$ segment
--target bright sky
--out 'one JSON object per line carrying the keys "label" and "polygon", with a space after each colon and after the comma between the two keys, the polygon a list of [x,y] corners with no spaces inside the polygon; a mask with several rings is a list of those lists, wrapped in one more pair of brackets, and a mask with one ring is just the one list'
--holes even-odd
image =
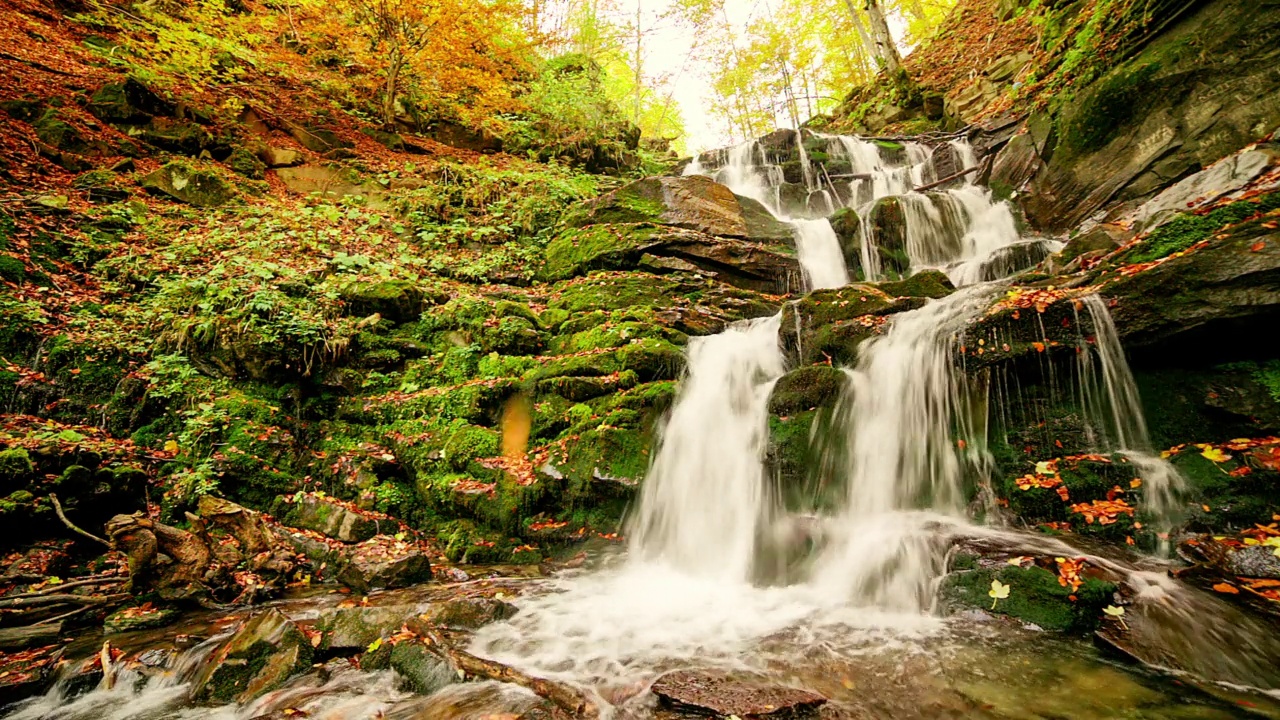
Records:
{"label": "bright sky", "polygon": [[[617,0],[618,13],[634,21],[637,5],[641,8],[642,27],[646,30],[643,72],[648,79],[666,74],[671,80],[669,86],[674,90],[675,99],[685,123],[687,150],[692,153],[727,145],[732,142],[727,130],[708,110],[708,100],[712,95],[710,75],[695,54],[695,37],[689,29],[671,20],[659,21],[659,16],[668,9],[671,0]],[[729,22],[742,34],[751,21],[768,15],[775,0],[724,0]],[[894,37],[901,37],[904,30],[900,18],[890,14],[889,20]]]}

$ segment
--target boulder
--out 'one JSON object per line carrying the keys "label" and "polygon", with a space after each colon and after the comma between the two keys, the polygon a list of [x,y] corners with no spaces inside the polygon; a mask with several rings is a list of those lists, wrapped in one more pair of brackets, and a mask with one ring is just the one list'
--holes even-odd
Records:
{"label": "boulder", "polygon": [[458,123],[446,120],[438,120],[424,131],[425,136],[443,144],[462,149],[485,153],[500,152],[503,148],[503,140],[485,129],[471,128]]}
{"label": "boulder", "polygon": [[[1209,351],[1218,344],[1214,331],[1231,328],[1233,332],[1255,328],[1265,335],[1263,328],[1272,328],[1280,317],[1280,231],[1274,229],[1275,222],[1261,218],[1232,226],[1228,231],[1214,235],[1207,246],[1168,259],[1154,267],[1117,278],[1103,289],[1104,296],[1113,299],[1112,315],[1127,349],[1155,344],[1175,336],[1183,336],[1182,346],[1189,349]],[[1209,227],[1204,236],[1207,240],[1215,230]],[[1189,339],[1196,337],[1209,341],[1198,343]]]}
{"label": "boulder", "polygon": [[290,125],[289,130],[290,135],[307,149],[317,153],[323,154],[342,149],[350,149],[354,144],[344,139],[336,133],[330,130],[314,126],[306,127],[298,125]]}
{"label": "boulder", "polygon": [[258,152],[259,159],[269,168],[291,167],[302,164],[305,160],[300,152],[292,149],[268,146],[264,146]]}
{"label": "boulder", "polygon": [[353,543],[363,542],[375,536],[379,532],[378,522],[330,498],[323,498],[313,494],[306,494],[298,497],[283,520],[288,525],[317,532],[342,542]]}
{"label": "boulder", "polygon": [[644,256],[674,258],[696,266],[702,274],[742,288],[766,292],[784,291],[797,283],[799,276],[799,264],[790,248],[768,248],[750,240],[715,236],[692,230],[649,223],[628,224],[614,223],[567,229],[547,246],[544,276],[550,280],[565,279],[595,269],[630,269],[638,267]]}
{"label": "boulder", "polygon": [[191,685],[191,697],[198,702],[214,704],[236,703],[243,705],[260,696],[283,685],[290,677],[309,668],[314,650],[302,630],[278,610],[268,609],[253,616],[229,638],[221,643],[204,661],[196,673]]}
{"label": "boulder", "polygon": [[428,581],[432,576],[431,564],[426,554],[419,546],[394,540],[386,536],[378,536],[372,539],[351,547],[349,551],[344,553],[343,566],[338,572],[338,581],[357,591],[364,592],[374,589],[387,589],[405,587]]}
{"label": "boulder", "polygon": [[121,83],[111,83],[102,86],[90,96],[86,109],[96,117],[108,123],[117,124],[143,125],[149,123],[155,116],[171,116],[177,111],[174,105],[160,96],[144,84],[134,78],[129,78]]}
{"label": "boulder", "polygon": [[1280,83],[1274,71],[1280,52],[1270,40],[1280,33],[1280,9],[1268,6],[1264,11],[1248,0],[1221,0],[1196,6],[1131,57],[1088,86],[1078,89],[1055,121],[1057,140],[1045,165],[1032,182],[1023,204],[1029,219],[1038,228],[1057,231],[1072,228],[1113,202],[1141,199],[1250,144],[1280,124],[1280,103],[1275,102]]}
{"label": "boulder", "polygon": [[790,242],[793,235],[789,226],[775,219],[758,201],[736,195],[728,188],[705,176],[694,175],[679,177],[651,177],[635,181],[585,204],[571,219],[577,226],[604,223],[629,223],[648,222],[684,228],[715,236],[756,240],[769,243]]}
{"label": "boulder", "polygon": [[337,607],[324,610],[313,629],[323,634],[318,649],[333,651],[363,651],[378,640],[387,638],[399,631],[404,624],[418,614],[420,608],[415,605],[387,605],[377,606]]}
{"label": "boulder", "polygon": [[421,616],[434,625],[451,628],[477,629],[491,623],[512,618],[518,611],[514,605],[494,598],[474,597],[461,597],[434,604]]}
{"label": "boulder", "polygon": [[139,181],[141,186],[153,194],[164,195],[181,202],[204,208],[220,206],[231,200],[235,195],[235,189],[215,173],[210,171],[194,169],[183,163],[174,161],[145,176]]}
{"label": "boulder", "polygon": [[725,673],[707,670],[676,670],[660,676],[649,689],[670,709],[705,714],[757,718],[783,718],[816,717],[818,709],[827,702],[826,698],[813,692],[780,685],[769,685],[737,679]]}

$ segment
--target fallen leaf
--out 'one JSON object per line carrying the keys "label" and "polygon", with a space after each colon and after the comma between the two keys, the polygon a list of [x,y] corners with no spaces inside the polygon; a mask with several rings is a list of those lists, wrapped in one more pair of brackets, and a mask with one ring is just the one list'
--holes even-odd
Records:
{"label": "fallen leaf", "polygon": [[1239,592],[1238,588],[1226,582],[1213,585],[1212,589],[1220,593],[1231,594],[1238,594]]}

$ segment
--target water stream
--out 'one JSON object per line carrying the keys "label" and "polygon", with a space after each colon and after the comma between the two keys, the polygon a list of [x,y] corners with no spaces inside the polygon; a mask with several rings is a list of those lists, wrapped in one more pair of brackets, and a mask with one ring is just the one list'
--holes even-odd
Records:
{"label": "water stream", "polygon": [[[845,250],[826,218],[805,216],[815,194],[826,211],[851,206],[862,216],[861,273],[869,281],[883,277],[880,229],[868,220],[875,203],[893,198],[902,210],[904,248],[912,270],[942,268],[961,290],[893,317],[888,332],[863,343],[831,422],[843,439],[821,463],[828,485],[843,490],[836,507],[806,516],[789,514],[770,487],[763,460],[769,443],[768,400],[774,384],[788,369],[778,341],[780,315],[736,324],[719,334],[690,340],[687,368],[627,529],[629,549],[598,568],[548,579],[520,599],[516,617],[479,630],[470,651],[531,673],[588,687],[606,711],[621,706],[661,670],[691,665],[778,674],[836,697],[856,697],[885,709],[881,717],[937,717],[928,702],[980,697],[986,709],[1010,702],[1009,715],[958,711],[955,717],[1111,717],[1105,704],[1095,710],[1080,677],[1098,677],[1099,686],[1140,698],[1163,713],[1133,717],[1221,717],[1210,713],[1178,715],[1182,700],[1170,700],[1071,644],[1047,653],[1057,640],[1014,628],[948,622],[933,613],[935,589],[951,546],[964,537],[1093,559],[1059,540],[974,524],[971,502],[990,505],[985,385],[967,376],[955,358],[965,328],[1005,287],[995,278],[1025,267],[1007,254],[1022,245],[1008,208],[968,180],[953,189],[921,194],[912,189],[940,178],[931,160],[938,149],[911,142],[889,148],[858,138],[817,136],[829,156],[849,164],[848,178],[833,179],[801,152],[805,203],[791,206],[783,200],[784,173],[755,141],[731,148],[721,168],[694,166],[792,223],[808,288],[835,288],[850,282]],[[294,707],[318,717],[480,717],[498,707],[518,710],[531,696],[507,686],[479,684],[413,700],[394,686],[390,675],[339,667],[322,679],[301,679],[247,707],[197,710],[181,706],[190,654],[160,678],[133,678],[74,699],[53,692],[22,707],[12,718],[250,718]],[[1173,524],[1179,478],[1151,449],[1133,380],[1105,304],[1095,297],[1084,299],[1083,314],[1095,336],[1080,357],[1078,389],[1102,450],[1125,452],[1142,474],[1149,512]],[[1255,629],[1215,599],[1199,599],[1157,570],[1094,557],[1095,561],[1135,583],[1172,619],[1146,626],[1163,641],[1190,643],[1193,654],[1205,638],[1173,639],[1170,630],[1198,615],[1199,628],[1212,644],[1246,648],[1246,659],[1197,667],[1212,679],[1246,684],[1269,680],[1267,648],[1249,647]],[[760,557],[769,544],[807,547],[801,570],[762,582]],[[971,147],[959,140],[944,144],[966,168],[977,163]],[[1030,687],[1027,677],[1056,677],[1062,688]]]}

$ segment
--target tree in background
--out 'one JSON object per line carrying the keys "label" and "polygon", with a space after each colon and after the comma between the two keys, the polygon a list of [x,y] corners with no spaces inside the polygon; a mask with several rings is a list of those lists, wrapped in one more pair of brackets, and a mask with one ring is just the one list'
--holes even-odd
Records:
{"label": "tree in background", "polygon": [[[906,45],[929,35],[954,4],[954,0],[781,0],[743,26],[734,27],[726,15],[704,27],[705,34],[712,39],[706,54],[717,96],[710,105],[735,138],[743,139],[757,136],[782,125],[797,126],[808,118],[836,107],[852,88],[871,81],[882,72],[894,78],[902,74],[902,55],[889,30],[888,16],[891,12],[907,22]],[[714,3],[724,0],[695,0]]]}

